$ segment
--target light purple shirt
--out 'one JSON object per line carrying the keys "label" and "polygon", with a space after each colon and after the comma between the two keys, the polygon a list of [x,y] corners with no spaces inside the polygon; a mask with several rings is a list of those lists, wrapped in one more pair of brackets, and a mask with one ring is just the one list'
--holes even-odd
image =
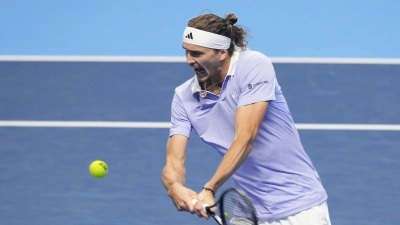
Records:
{"label": "light purple shirt", "polygon": [[205,98],[199,96],[200,87],[195,76],[176,88],[172,104],[172,110],[170,136],[177,134],[188,136],[193,129],[205,143],[211,146],[222,156],[226,153],[232,143],[235,133],[235,114],[238,107],[262,101],[269,101],[269,105],[250,154],[232,177],[235,186],[243,190],[251,199],[256,209],[257,215],[260,219],[277,219],[289,216],[322,203],[327,199],[327,195],[320,181],[318,174],[304,150],[300,140],[299,135],[286,102],[276,78],[272,63],[266,56],[258,52],[248,50],[240,52],[235,52],[232,57],[228,73],[223,83],[220,97],[209,92]]}

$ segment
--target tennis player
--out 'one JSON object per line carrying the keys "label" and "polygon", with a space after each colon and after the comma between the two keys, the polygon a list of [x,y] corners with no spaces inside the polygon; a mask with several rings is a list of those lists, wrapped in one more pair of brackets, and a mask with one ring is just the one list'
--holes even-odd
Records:
{"label": "tennis player", "polygon": [[[172,102],[171,117],[172,124],[166,149],[166,164],[162,172],[162,182],[177,210],[190,212],[199,216],[209,218],[202,208],[203,204],[213,205],[215,196],[219,189],[228,179],[232,178],[234,185],[244,191],[250,198],[255,207],[257,216],[263,225],[271,224],[294,225],[325,225],[330,224],[327,202],[327,195],[319,176],[303,147],[299,135],[278,81],[271,60],[262,53],[247,49],[247,31],[236,25],[237,17],[233,14],[228,14],[223,18],[213,14],[203,14],[190,20],[183,34],[183,47],[185,51],[187,64],[194,69],[194,76],[176,88]],[[205,143],[211,146],[223,157],[214,175],[205,183],[200,193],[185,187],[185,164],[186,152],[189,136],[193,129]],[[196,204],[192,205],[192,199],[199,200]]]}

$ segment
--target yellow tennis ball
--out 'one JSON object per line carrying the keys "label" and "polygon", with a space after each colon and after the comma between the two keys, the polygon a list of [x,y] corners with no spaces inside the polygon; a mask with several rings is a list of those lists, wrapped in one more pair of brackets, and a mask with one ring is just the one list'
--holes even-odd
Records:
{"label": "yellow tennis ball", "polygon": [[91,163],[89,167],[89,170],[92,176],[96,178],[102,178],[106,176],[108,172],[108,167],[106,163],[100,160],[96,160]]}
{"label": "yellow tennis ball", "polygon": [[223,213],[226,219],[227,218],[229,217],[229,214],[226,212]]}

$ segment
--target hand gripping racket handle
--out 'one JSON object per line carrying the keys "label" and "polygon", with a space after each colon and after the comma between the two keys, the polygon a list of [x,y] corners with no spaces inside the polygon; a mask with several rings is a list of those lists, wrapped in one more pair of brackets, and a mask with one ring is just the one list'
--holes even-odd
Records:
{"label": "hand gripping racket handle", "polygon": [[[222,219],[207,207],[210,205],[206,204],[202,204],[204,205],[202,206],[204,211],[205,212],[211,216],[218,224],[223,225],[222,220]],[[198,201],[197,199],[192,199],[192,204],[195,205]]]}

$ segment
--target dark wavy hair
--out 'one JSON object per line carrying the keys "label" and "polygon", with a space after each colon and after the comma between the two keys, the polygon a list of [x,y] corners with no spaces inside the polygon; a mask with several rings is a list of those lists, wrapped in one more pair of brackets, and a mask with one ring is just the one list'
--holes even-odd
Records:
{"label": "dark wavy hair", "polygon": [[190,27],[221,35],[225,36],[231,39],[231,43],[228,51],[229,55],[232,55],[236,47],[238,47],[242,50],[247,50],[247,40],[248,32],[242,28],[234,25],[239,19],[232,13],[227,13],[224,19],[214,14],[203,14],[189,20],[188,25]]}

